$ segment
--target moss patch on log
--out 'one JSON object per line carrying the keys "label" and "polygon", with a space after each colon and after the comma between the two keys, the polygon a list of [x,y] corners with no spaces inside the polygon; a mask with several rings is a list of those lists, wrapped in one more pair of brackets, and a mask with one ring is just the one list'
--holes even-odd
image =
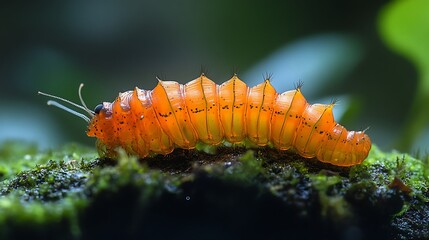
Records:
{"label": "moss patch on log", "polygon": [[72,144],[54,151],[38,151],[35,146],[16,142],[9,142],[0,145],[0,238],[70,238],[74,239],[128,237],[207,239],[276,238],[319,238],[342,239],[352,236],[356,239],[378,238],[385,239],[420,239],[429,238],[429,196],[428,163],[405,154],[395,152],[384,153],[374,146],[368,159],[361,165],[348,168],[337,167],[319,162],[313,159],[305,159],[291,152],[281,152],[271,148],[249,149],[241,147],[218,147],[215,154],[208,154],[201,151],[176,150],[172,154],[140,160],[121,153],[118,160],[97,158],[96,150]]}

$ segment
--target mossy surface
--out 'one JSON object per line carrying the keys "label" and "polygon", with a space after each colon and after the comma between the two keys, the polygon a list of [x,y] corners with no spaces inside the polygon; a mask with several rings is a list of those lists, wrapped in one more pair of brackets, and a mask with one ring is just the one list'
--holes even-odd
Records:
{"label": "mossy surface", "polygon": [[397,152],[383,153],[374,146],[367,160],[361,165],[348,168],[337,167],[319,162],[313,159],[305,159],[291,152],[281,152],[268,148],[250,150],[240,147],[219,147],[214,154],[207,154],[202,151],[177,150],[169,155],[140,160],[122,154],[118,160],[97,158],[96,150],[75,145],[68,145],[58,150],[41,152],[35,146],[16,142],[10,142],[0,145],[0,239],[23,238],[87,239],[102,238],[124,238],[229,239],[305,238],[332,239],[429,239],[429,198],[428,163]]}

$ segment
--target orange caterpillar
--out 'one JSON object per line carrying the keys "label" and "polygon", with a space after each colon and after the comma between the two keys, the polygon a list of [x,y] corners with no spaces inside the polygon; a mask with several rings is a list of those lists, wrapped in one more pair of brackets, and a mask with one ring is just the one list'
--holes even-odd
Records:
{"label": "orange caterpillar", "polygon": [[359,164],[366,158],[371,147],[371,141],[364,131],[348,131],[334,120],[332,109],[335,104],[308,104],[298,87],[293,90],[278,94],[268,79],[256,86],[250,88],[235,75],[223,84],[217,85],[203,74],[200,77],[183,85],[173,81],[159,81],[157,86],[152,90],[135,89],[120,94],[113,103],[105,102],[97,106],[93,112],[87,108],[80,94],[83,85],[78,88],[82,106],[49,94],[38,93],[64,101],[87,111],[91,119],[54,101],[48,101],[48,105],[54,105],[80,116],[90,123],[86,135],[98,138],[98,147],[102,155],[115,157],[117,147],[122,147],[126,152],[143,158],[153,153],[162,154],[171,153],[176,146],[185,149],[194,149],[198,141],[215,146],[225,140],[231,143],[239,143],[246,139],[259,146],[265,146],[270,143],[279,150],[286,150],[292,147],[304,158],[316,158],[321,161],[340,166],[349,166]]}

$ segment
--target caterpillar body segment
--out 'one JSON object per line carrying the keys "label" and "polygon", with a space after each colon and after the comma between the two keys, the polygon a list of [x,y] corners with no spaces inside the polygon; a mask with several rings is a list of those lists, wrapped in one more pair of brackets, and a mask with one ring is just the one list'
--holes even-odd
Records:
{"label": "caterpillar body segment", "polygon": [[246,135],[246,124],[244,124],[245,120],[247,104],[247,100],[249,91],[249,87],[235,75],[232,78],[219,86],[219,115],[221,120],[221,124],[224,130],[224,138],[229,142],[233,143],[237,143],[241,142],[245,139]]}
{"label": "caterpillar body segment", "polygon": [[154,110],[157,118],[162,128],[174,143],[176,145],[185,149],[193,149],[198,141],[198,137],[193,125],[190,120],[190,118],[184,97],[184,86],[178,83],[171,81],[162,81],[160,79],[158,84],[150,94]]}
{"label": "caterpillar body segment", "polygon": [[251,88],[248,95],[247,106],[245,121],[248,139],[252,142],[260,146],[265,146],[270,142],[271,130],[271,118],[273,110],[273,106],[277,93],[273,86],[271,85],[269,80],[265,80],[264,82]]}
{"label": "caterpillar body segment", "polygon": [[205,77],[200,77],[184,85],[184,97],[190,120],[198,136],[198,139],[206,144],[215,145],[219,144],[223,139],[224,134],[219,115],[219,108],[218,104],[219,100],[218,91],[218,86],[212,81]]}
{"label": "caterpillar body segment", "polygon": [[295,90],[288,91],[278,95],[275,103],[273,107],[273,113],[271,121],[272,130],[272,142],[275,147],[281,150],[287,150],[293,146],[295,139],[297,129],[300,124],[301,120],[301,116],[307,105],[308,105],[306,100],[302,94],[299,88]]}

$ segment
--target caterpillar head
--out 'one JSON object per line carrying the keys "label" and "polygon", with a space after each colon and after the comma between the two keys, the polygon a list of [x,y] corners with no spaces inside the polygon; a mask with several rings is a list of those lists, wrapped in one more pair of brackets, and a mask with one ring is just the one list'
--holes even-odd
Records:
{"label": "caterpillar head", "polygon": [[94,115],[89,122],[87,133],[88,136],[97,138],[105,143],[113,141],[119,136],[131,128],[135,129],[136,120],[140,120],[144,118],[145,112],[142,101],[145,100],[139,94],[146,91],[137,88],[133,91],[129,91],[121,93],[119,95],[112,103],[108,102],[104,102],[96,106],[94,110]]}
{"label": "caterpillar head", "polygon": [[94,109],[94,115],[89,122],[88,127],[86,132],[88,136],[93,137],[95,137],[99,139],[103,139],[105,134],[103,132],[105,128],[101,125],[103,125],[103,121],[101,120],[111,118],[112,114],[112,104],[108,102],[103,102],[102,104],[98,104]]}

